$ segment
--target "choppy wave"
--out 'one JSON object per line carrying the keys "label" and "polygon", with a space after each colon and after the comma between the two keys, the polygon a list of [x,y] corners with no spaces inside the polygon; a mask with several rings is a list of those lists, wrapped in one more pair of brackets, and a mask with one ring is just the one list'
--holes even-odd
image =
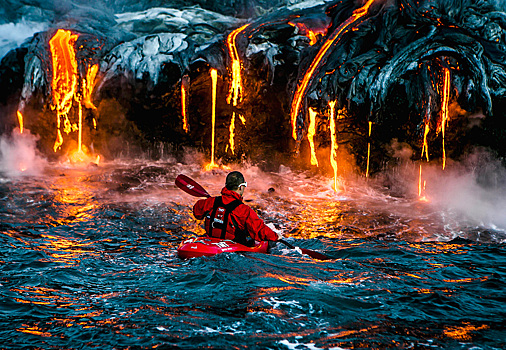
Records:
{"label": "choppy wave", "polygon": [[229,348],[314,349],[341,348],[502,348],[504,344],[504,283],[506,272],[506,254],[503,231],[468,224],[457,215],[408,196],[394,197],[375,183],[347,179],[346,192],[333,193],[331,178],[285,168],[278,172],[265,172],[254,166],[240,167],[249,182],[245,200],[268,222],[283,230],[292,244],[322,252],[333,258],[328,261],[317,261],[285,247],[275,247],[270,254],[226,254],[214,257],[180,260],[175,252],[182,239],[202,231],[201,224],[191,216],[191,206],[195,199],[178,190],[173,183],[177,174],[184,173],[194,178],[212,194],[219,194],[226,171],[201,172],[199,165],[171,161],[149,162],[140,160],[77,168],[53,164],[37,177],[19,177],[0,182],[0,271],[0,338],[3,348],[153,348]]}

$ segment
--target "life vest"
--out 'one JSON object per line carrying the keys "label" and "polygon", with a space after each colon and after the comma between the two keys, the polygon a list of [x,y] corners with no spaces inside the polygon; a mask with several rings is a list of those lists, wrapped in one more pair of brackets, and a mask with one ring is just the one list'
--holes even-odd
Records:
{"label": "life vest", "polygon": [[243,203],[237,199],[227,204],[223,204],[222,198],[220,195],[219,197],[215,197],[213,207],[209,215],[206,216],[205,227],[206,225],[206,232],[209,236],[224,239],[228,239],[237,241],[241,243],[246,240],[246,233],[241,231],[230,215],[234,209]]}

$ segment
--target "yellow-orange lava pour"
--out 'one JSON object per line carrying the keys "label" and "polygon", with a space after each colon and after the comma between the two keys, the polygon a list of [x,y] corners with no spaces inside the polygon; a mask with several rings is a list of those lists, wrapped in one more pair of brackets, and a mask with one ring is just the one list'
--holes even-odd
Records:
{"label": "yellow-orange lava pour", "polygon": [[309,108],[309,112],[310,122],[308,130],[308,140],[310,145],[311,153],[311,165],[319,166],[315,150],[314,142],[314,138],[316,125],[316,118],[317,112],[314,108]]}
{"label": "yellow-orange lava pour", "polygon": [[418,192],[419,200],[427,202],[428,200],[426,196],[424,195],[426,186],[426,182],[422,177],[422,164],[420,164],[419,167],[419,175],[418,188]]}
{"label": "yellow-orange lava pour", "polygon": [[242,101],[242,92],[243,88],[241,75],[242,63],[239,56],[236,44],[236,39],[239,33],[246,29],[250,25],[248,24],[236,29],[229,34],[227,38],[227,45],[231,61],[232,80],[227,101],[228,104],[232,103],[233,106],[237,106],[237,103]]}
{"label": "yellow-orange lava pour", "polygon": [[[77,131],[77,149],[67,151],[68,158],[74,162],[92,162],[91,158],[86,152],[86,148],[83,144],[83,104],[86,108],[97,110],[91,100],[92,93],[95,86],[95,82],[99,67],[98,64],[88,67],[85,78],[79,81],[78,75],[76,55],[74,46],[78,36],[67,30],[59,29],[50,40],[49,44],[52,60],[52,68],[53,74],[51,86],[53,99],[51,107],[57,111],[57,121],[56,140],[53,148],[54,152],[61,148],[64,141],[62,130],[67,134]],[[69,112],[73,106],[74,100],[77,104],[78,108],[78,118],[77,122],[72,122],[69,118]],[[96,129],[96,119],[93,117],[93,125]],[[63,128],[61,127],[63,118]]]}
{"label": "yellow-orange lava pour", "polygon": [[329,49],[332,45],[340,40],[342,34],[347,31],[348,28],[356,23],[356,21],[368,13],[369,8],[375,0],[368,0],[366,4],[353,12],[352,16],[349,18],[338,27],[323,44],[300,83],[297,86],[292,103],[291,108],[292,135],[295,140],[297,140],[296,120],[299,113],[302,100],[311,81],[315,72],[326,58]]}
{"label": "yellow-orange lava pour", "polygon": [[21,112],[18,109],[17,114],[20,134],[22,134],[24,130],[23,116]]}
{"label": "yellow-orange lava pour", "polygon": [[189,128],[187,112],[187,101],[188,97],[186,89],[187,89],[188,81],[189,78],[186,74],[181,80],[181,110],[183,125],[183,130],[187,133],[189,132]]}
{"label": "yellow-orange lava pour", "polygon": [[[227,45],[229,54],[231,61],[231,85],[227,99],[227,103],[236,106],[242,101],[242,93],[243,89],[241,72],[242,70],[242,63],[240,59],[236,44],[237,36],[249,26],[249,23],[241,27],[234,30],[227,37]],[[234,130],[235,128],[235,112],[233,112],[229,129],[230,131],[229,143],[232,154],[235,154]],[[239,115],[240,118],[243,124],[245,124],[245,120],[243,116]]]}
{"label": "yellow-orange lava pour", "polygon": [[212,81],[212,129],[211,152],[211,162],[207,165],[205,167],[206,170],[210,170],[217,167],[217,166],[214,161],[215,138],[215,131],[216,109],[216,105],[217,83],[217,70],[213,68],[210,71],[210,73]]}
{"label": "yellow-orange lava pour", "polygon": [[448,68],[444,68],[444,84],[442,100],[441,111],[441,121],[442,143],[443,155],[442,164],[442,168],[444,171],[446,164],[445,138],[445,132],[446,126],[448,122],[449,116],[449,106],[450,84],[450,72]]}
{"label": "yellow-orange lava pour", "polygon": [[[370,177],[369,176],[370,157],[370,155],[371,145],[370,140],[369,140],[368,145],[367,161],[366,170],[366,178]],[[372,121],[369,121],[369,125],[368,132],[369,139],[370,139],[371,135],[372,127]]]}
{"label": "yellow-orange lava pour", "polygon": [[428,121],[426,121],[424,131],[423,144],[422,148],[422,152],[421,157],[423,158],[425,152],[426,160],[428,163],[429,161],[428,144],[427,140],[427,136],[430,130],[430,125],[429,127]]}
{"label": "yellow-orange lava pour", "polygon": [[53,103],[52,107],[57,110],[57,138],[53,148],[55,152],[61,147],[63,140],[60,129],[62,116],[64,119],[64,130],[67,134],[72,130],[72,126],[68,118],[68,114],[72,106],[77,87],[77,64],[74,47],[75,42],[79,36],[73,34],[70,31],[59,29],[49,42],[52,60],[53,74],[51,86],[52,87]]}
{"label": "yellow-orange lava pour", "polygon": [[337,142],[336,121],[336,113],[335,109],[336,101],[329,101],[330,113],[330,124],[331,140],[331,144],[330,161],[334,171],[334,190],[338,192],[337,181],[337,154],[338,146]]}

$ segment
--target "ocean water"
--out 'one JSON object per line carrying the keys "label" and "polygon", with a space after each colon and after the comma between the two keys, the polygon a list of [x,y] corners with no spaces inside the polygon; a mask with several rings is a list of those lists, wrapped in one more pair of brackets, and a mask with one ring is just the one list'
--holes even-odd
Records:
{"label": "ocean water", "polygon": [[265,221],[282,231],[291,244],[327,254],[332,260],[318,261],[280,245],[267,254],[227,254],[211,257],[180,260],[175,251],[182,240],[195,234],[203,234],[202,225],[191,216],[191,207],[196,199],[174,187],[174,178],[181,172],[195,179],[214,195],[219,193],[227,171],[203,172],[198,164],[182,164],[171,160],[156,162],[129,160],[84,167],[48,163],[44,170],[28,176],[0,176],[0,349],[152,349],[193,349],[206,348],[229,349],[323,349],[377,348],[502,349],[506,347],[506,251],[504,230],[485,221],[480,223],[454,208],[421,201],[416,196],[392,194],[393,190],[360,180],[343,181],[343,190],[337,193],[332,190],[333,179],[284,167],[275,172],[264,172],[253,166],[241,166],[249,185],[244,198]]}

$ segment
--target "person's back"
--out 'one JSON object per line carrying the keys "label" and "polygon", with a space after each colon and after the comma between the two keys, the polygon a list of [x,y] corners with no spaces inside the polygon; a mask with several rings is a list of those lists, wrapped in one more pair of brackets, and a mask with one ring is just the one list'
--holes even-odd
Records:
{"label": "person's back", "polygon": [[205,219],[205,229],[208,236],[216,237],[226,239],[230,239],[243,244],[248,244],[248,241],[275,241],[283,237],[276,233],[267,226],[265,224],[251,208],[242,202],[242,196],[247,185],[243,176],[240,172],[234,171],[227,175],[225,187],[221,190],[221,196],[204,199],[197,201],[193,208],[194,216],[199,220]]}

